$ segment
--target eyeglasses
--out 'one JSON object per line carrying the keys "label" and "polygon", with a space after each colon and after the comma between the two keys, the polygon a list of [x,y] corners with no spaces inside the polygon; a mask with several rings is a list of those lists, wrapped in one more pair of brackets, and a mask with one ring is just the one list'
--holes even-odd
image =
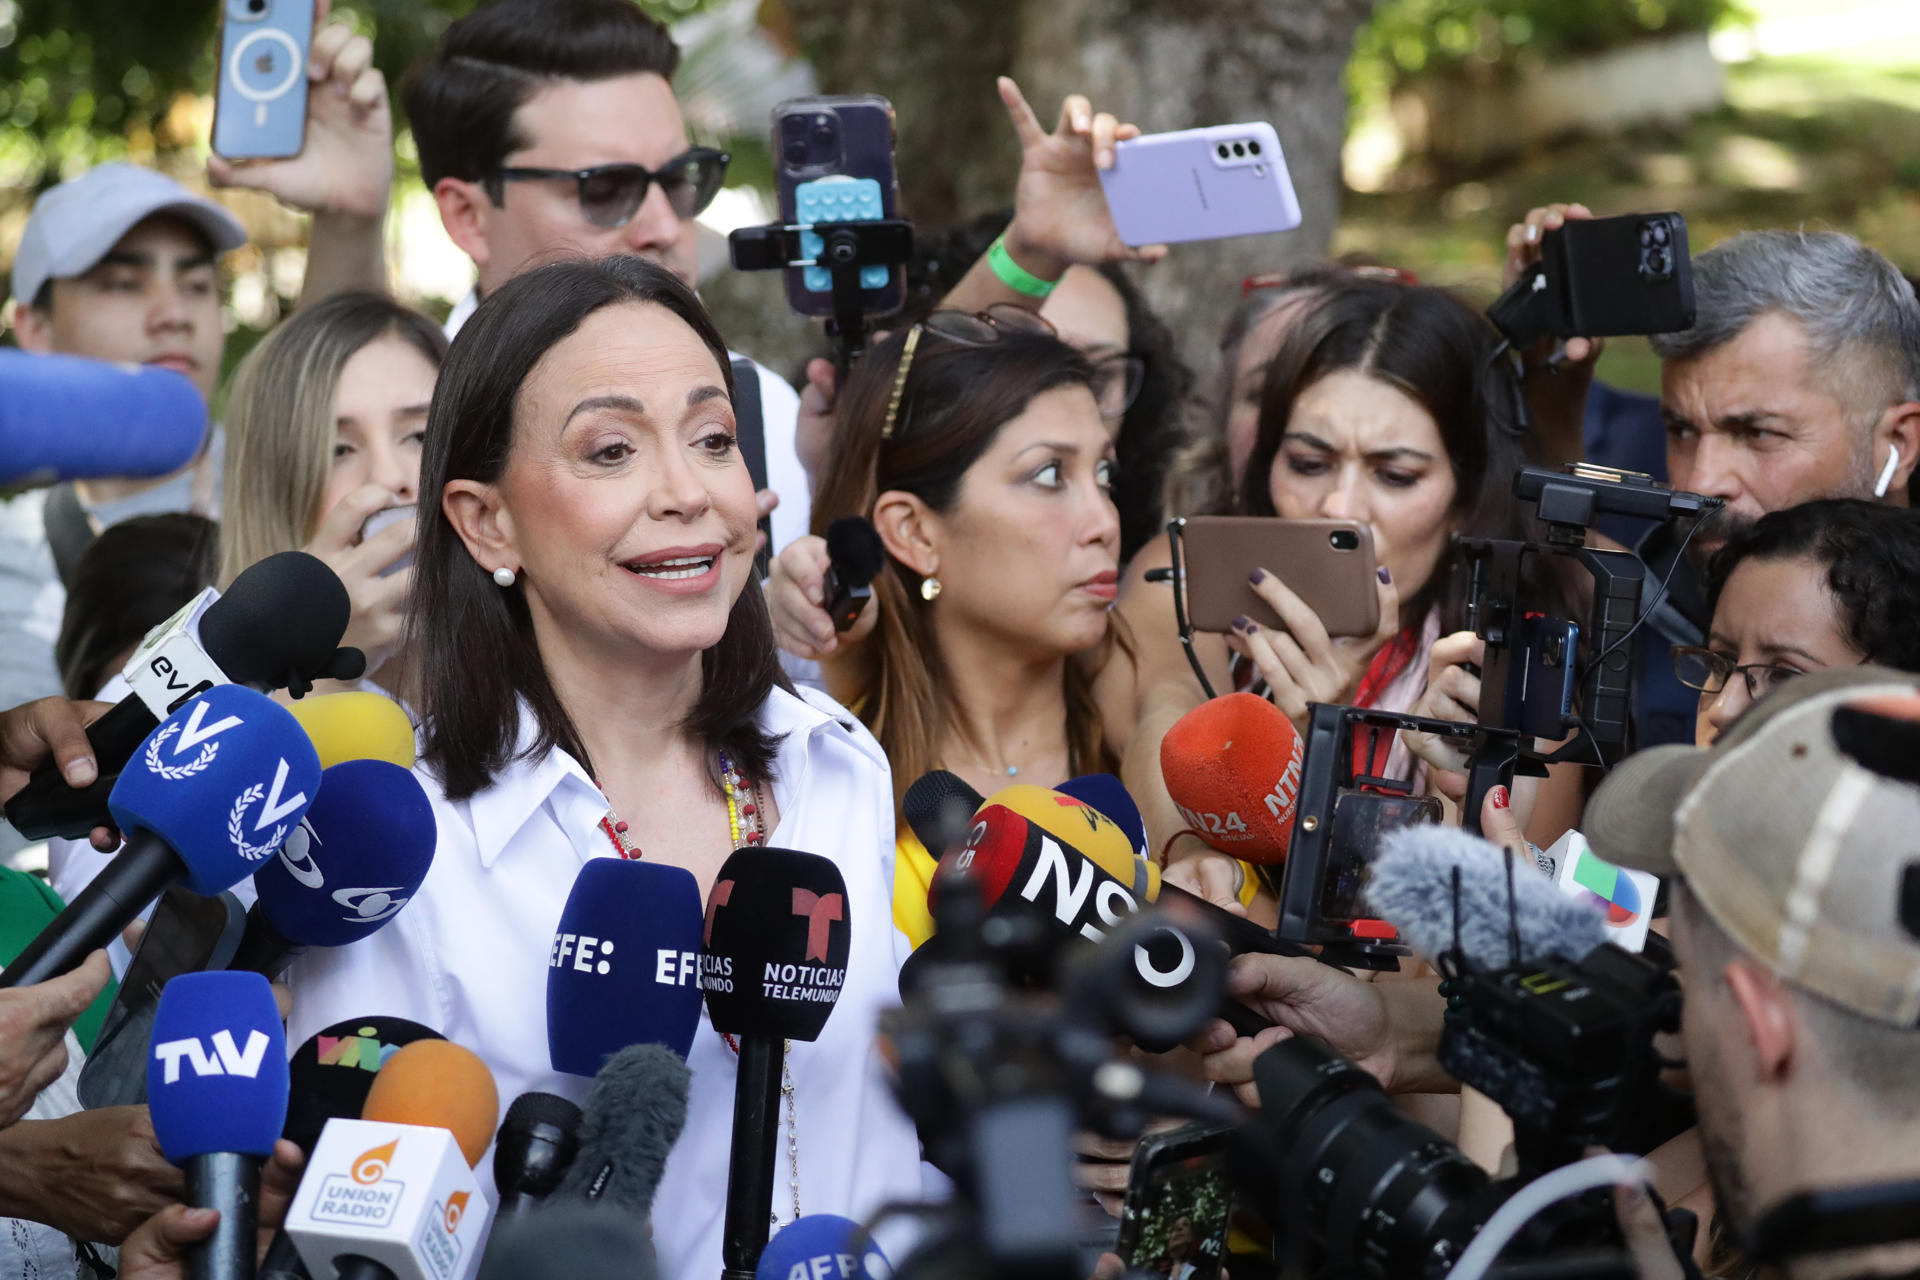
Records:
{"label": "eyeglasses", "polygon": [[500,167],[487,176],[487,191],[496,205],[503,203],[502,182],[510,181],[574,180],[582,216],[592,225],[609,230],[625,226],[636,214],[654,183],[659,184],[676,216],[684,220],[698,216],[711,202],[723,183],[731,156],[716,149],[694,146],[655,170],[636,164],[611,164],[578,170],[514,167]]}
{"label": "eyeglasses", "polygon": [[[937,309],[908,331],[890,394],[887,415],[880,438],[891,441],[900,424],[899,415],[914,357],[923,334],[927,333],[969,346],[980,347],[996,343],[1007,333],[1039,333],[1058,338],[1055,327],[1036,313],[1010,303],[994,303],[982,312]],[[1094,362],[1095,377],[1092,386],[1103,419],[1120,417],[1136,397],[1144,377],[1144,361],[1130,355],[1116,354]]]}
{"label": "eyeglasses", "polygon": [[1804,672],[1794,667],[1762,663],[1739,665],[1731,656],[1702,647],[1692,646],[1674,646],[1672,650],[1675,675],[1684,685],[1707,695],[1718,695],[1736,672],[1743,678],[1749,699],[1757,701]]}
{"label": "eyeglasses", "polygon": [[[1411,286],[1418,285],[1419,281],[1417,274],[1409,270],[1390,266],[1370,265],[1339,266],[1339,274],[1347,278],[1366,281],[1383,281]],[[1267,289],[1290,289],[1298,286],[1298,273],[1283,270],[1256,273],[1243,278],[1241,285],[1242,299]]]}

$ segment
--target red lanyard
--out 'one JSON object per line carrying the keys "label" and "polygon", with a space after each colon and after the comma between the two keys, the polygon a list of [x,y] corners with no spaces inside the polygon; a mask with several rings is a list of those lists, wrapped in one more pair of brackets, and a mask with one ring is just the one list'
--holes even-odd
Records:
{"label": "red lanyard", "polygon": [[[1418,651],[1418,636],[1412,629],[1399,631],[1390,643],[1376,653],[1359,683],[1353,705],[1365,708],[1375,707],[1388,689],[1407,669]],[[1354,734],[1353,774],[1357,777],[1383,777],[1394,739],[1393,731],[1362,725]]]}

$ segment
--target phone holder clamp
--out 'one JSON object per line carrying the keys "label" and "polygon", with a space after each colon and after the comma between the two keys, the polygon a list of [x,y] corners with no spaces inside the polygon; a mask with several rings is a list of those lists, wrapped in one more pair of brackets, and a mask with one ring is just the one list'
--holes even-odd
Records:
{"label": "phone holder clamp", "polygon": [[[870,323],[860,279],[864,266],[903,266],[911,257],[913,245],[912,223],[896,218],[871,221],[788,225],[777,224],[737,229],[728,235],[732,264],[739,271],[762,271],[821,266],[830,273],[833,313],[826,330],[835,347],[837,370],[843,381],[852,364],[864,352]],[[804,252],[801,236],[808,231],[818,235],[823,245],[817,258]]]}

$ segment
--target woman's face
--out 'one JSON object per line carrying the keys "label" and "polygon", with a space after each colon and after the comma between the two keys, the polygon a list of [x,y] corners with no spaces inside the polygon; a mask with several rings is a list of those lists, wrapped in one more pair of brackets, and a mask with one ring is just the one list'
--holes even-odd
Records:
{"label": "woman's face", "polygon": [[[1706,646],[1742,666],[1762,664],[1775,670],[1754,672],[1761,694],[1796,674],[1863,663],[1866,657],[1847,640],[1838,605],[1826,583],[1826,569],[1816,561],[1802,556],[1782,559],[1745,559],[1730,574],[1717,601]],[[1752,703],[1743,674],[1735,673],[1718,694],[1701,694],[1696,729],[1696,744],[1707,747]]]}
{"label": "woman's face", "polygon": [[1342,370],[1320,378],[1297,396],[1269,475],[1269,493],[1278,515],[1288,519],[1333,518],[1361,521],[1370,526],[1378,562],[1388,569],[1404,601],[1426,587],[1446,550],[1455,524],[1452,514],[1457,490],[1450,460],[1435,419],[1422,405],[1397,388],[1358,371]]}
{"label": "woman's face", "polygon": [[[1099,368],[1102,361],[1122,356],[1129,350],[1130,334],[1123,297],[1096,269],[1082,265],[1071,266],[1039,309],[1040,316],[1054,326],[1061,339],[1078,350]],[[1118,434],[1124,398],[1124,376],[1110,376],[1101,383],[1102,407],[1112,415],[1105,420],[1109,434]]]}
{"label": "woman's face", "polygon": [[411,343],[391,333],[362,346],[343,365],[334,401],[335,431],[332,462],[315,525],[319,524],[343,497],[367,485],[378,485],[396,494],[394,506],[415,503],[427,415],[437,377],[437,367]]}
{"label": "woman's face", "polygon": [[1299,317],[1317,300],[1318,294],[1310,290],[1288,296],[1252,325],[1242,339],[1231,374],[1226,434],[1234,493],[1238,493],[1258,435],[1258,424],[1266,371]]}
{"label": "woman's face", "polygon": [[578,647],[682,657],[718,643],[752,567],[757,515],[752,481],[736,446],[734,416],[717,360],[691,327],[663,306],[627,303],[597,310],[539,361],[515,396],[513,443],[497,490],[499,527],[509,567],[518,569],[543,648],[553,634]]}
{"label": "woman's face", "polygon": [[1113,444],[1088,389],[1075,385],[1055,388],[1035,397],[1023,412],[1002,426],[991,446],[965,473],[953,508],[929,519],[942,593],[934,607],[936,620],[962,622],[973,630],[1003,638],[1013,647],[1051,657],[1081,652],[1101,642],[1116,593],[1120,522],[1110,494]]}

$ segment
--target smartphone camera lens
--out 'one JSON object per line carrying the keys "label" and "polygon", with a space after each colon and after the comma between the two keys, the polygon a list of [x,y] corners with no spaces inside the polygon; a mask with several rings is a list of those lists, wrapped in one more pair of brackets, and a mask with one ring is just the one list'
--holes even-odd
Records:
{"label": "smartphone camera lens", "polygon": [[1217,155],[1222,159],[1228,158],[1229,154],[1229,147],[1224,143],[1217,145]]}
{"label": "smartphone camera lens", "polygon": [[1232,145],[1232,152],[1237,158],[1246,154],[1244,144],[1237,142]]}
{"label": "smartphone camera lens", "polygon": [[1337,529],[1330,532],[1329,537],[1329,544],[1334,551],[1349,552],[1357,550],[1359,545],[1359,538],[1356,531],[1349,529]]}
{"label": "smartphone camera lens", "polygon": [[248,0],[247,9],[252,13],[263,13],[267,7],[267,0]]}
{"label": "smartphone camera lens", "polygon": [[1246,145],[1248,153],[1254,156],[1261,155],[1261,148],[1258,141],[1249,141]]}
{"label": "smartphone camera lens", "polygon": [[788,139],[784,147],[785,160],[792,165],[804,165],[807,159],[807,145],[804,138]]}

